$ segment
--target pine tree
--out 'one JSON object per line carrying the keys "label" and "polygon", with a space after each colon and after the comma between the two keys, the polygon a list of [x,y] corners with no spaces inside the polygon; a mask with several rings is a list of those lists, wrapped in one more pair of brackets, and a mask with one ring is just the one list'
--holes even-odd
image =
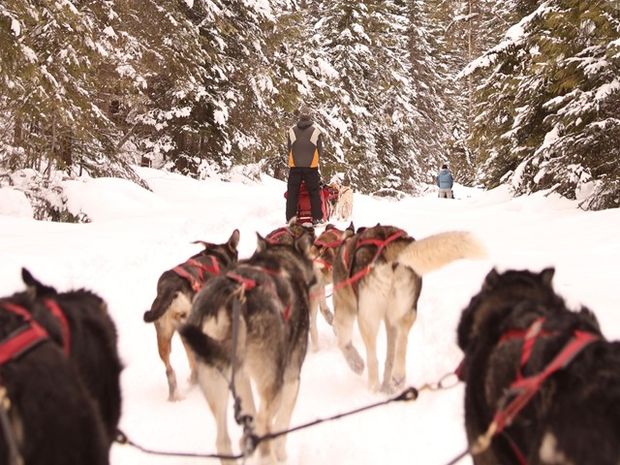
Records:
{"label": "pine tree", "polygon": [[484,172],[487,185],[494,186],[509,179],[517,192],[526,193],[549,188],[569,198],[581,197],[584,207],[595,208],[615,206],[618,200],[618,144],[619,138],[617,112],[619,87],[617,77],[620,71],[616,44],[620,33],[617,9],[609,1],[592,4],[569,0],[548,0],[510,29],[503,41],[484,56],[480,63],[492,70],[478,89],[479,107],[478,120],[486,122],[472,132],[472,141],[485,161]]}
{"label": "pine tree", "polygon": [[9,0],[0,7],[0,37],[2,41],[0,79],[9,91],[2,100],[3,112],[7,117],[6,124],[13,129],[13,139],[2,141],[2,151],[8,154],[8,166],[13,168],[32,167],[43,169],[53,166],[69,170],[74,164],[84,167],[94,174],[120,172],[137,179],[115,154],[114,147],[114,127],[101,107],[100,82],[96,71],[105,67],[113,47],[100,20],[111,12],[109,3],[78,5],[68,2],[32,2]]}
{"label": "pine tree", "polygon": [[344,166],[348,168],[348,174],[356,186],[367,191],[375,191],[383,187],[401,188],[404,181],[413,174],[412,166],[416,162],[410,159],[412,144],[410,117],[413,112],[411,106],[410,67],[407,42],[407,14],[402,2],[389,1],[379,2],[355,2],[348,0],[339,0],[323,4],[322,19],[318,26],[319,32],[324,38],[324,47],[328,58],[339,77],[339,85],[331,103],[334,125],[339,129],[333,136],[338,158],[344,161]]}

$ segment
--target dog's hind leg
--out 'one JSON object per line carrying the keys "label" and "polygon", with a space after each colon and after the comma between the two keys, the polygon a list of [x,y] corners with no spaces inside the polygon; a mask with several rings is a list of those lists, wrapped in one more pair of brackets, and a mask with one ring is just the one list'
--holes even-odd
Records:
{"label": "dog's hind leg", "polygon": [[421,281],[409,267],[399,266],[394,269],[392,287],[387,304],[386,325],[393,326],[395,333],[393,355],[393,365],[391,374],[388,378],[384,378],[382,388],[387,392],[392,392],[403,387],[406,379],[406,358],[409,332],[415,321],[417,313],[416,309],[417,301],[421,287]]}
{"label": "dog's hind leg", "polygon": [[318,342],[317,318],[318,310],[319,308],[328,324],[332,325],[333,321],[333,315],[327,305],[325,287],[321,282],[312,288],[310,300],[310,336],[313,350],[317,351],[319,347]]}
{"label": "dog's hind leg", "polygon": [[310,336],[312,348],[314,351],[318,350],[318,338],[317,321],[317,317],[320,301],[322,298],[321,294],[325,295],[324,294],[324,287],[320,285],[316,285],[311,291],[309,315],[310,319],[309,325],[310,327]]}
{"label": "dog's hind leg", "polygon": [[166,315],[159,320],[155,321],[155,325],[159,355],[165,366],[165,371],[167,379],[169,391],[168,401],[172,401],[179,400],[176,376],[175,372],[170,362],[171,344],[172,338],[175,330],[166,317]]}
{"label": "dog's hind leg", "polygon": [[394,360],[394,365],[392,374],[389,382],[384,381],[384,385],[388,386],[388,391],[392,391],[397,390],[403,387],[406,379],[406,358],[409,332],[416,319],[416,311],[412,310],[402,317],[396,324],[396,336]]}
{"label": "dog's hind leg", "polygon": [[368,372],[368,385],[370,390],[375,391],[379,389],[378,364],[376,345],[377,334],[382,319],[384,302],[383,296],[375,290],[365,289],[361,289],[359,297],[359,308],[358,323],[361,335],[366,348],[366,357]]}
{"label": "dog's hind leg", "polygon": [[250,379],[245,369],[241,368],[235,373],[235,389],[240,399],[241,405],[241,413],[249,415],[255,418],[256,416],[256,410],[252,392]]}
{"label": "dog's hind leg", "polygon": [[396,329],[385,317],[384,321],[386,332],[387,348],[384,369],[383,377],[383,381],[381,391],[385,392],[389,392],[390,388],[389,384],[392,374],[393,367],[394,363],[395,352],[396,334]]}
{"label": "dog's hind leg", "polygon": [[[297,400],[299,389],[299,377],[285,381],[282,391],[282,401],[274,422],[274,432],[283,431],[289,428],[291,417]],[[286,448],[286,434],[277,438],[274,442],[274,446],[276,457],[278,461],[284,461],[287,459]]]}
{"label": "dog's hind leg", "polygon": [[[256,417],[256,434],[261,436],[272,432],[272,427],[274,423],[274,418],[280,407],[282,399],[282,379],[269,382],[263,378],[264,384],[258,384],[257,389],[259,394],[260,400],[259,408]],[[261,464],[274,464],[275,462],[272,452],[272,448],[271,441],[264,441],[259,444],[258,448]]]}
{"label": "dog's hind leg", "polygon": [[349,289],[341,289],[334,293],[334,316],[333,327],[338,341],[338,345],[351,369],[357,374],[361,374],[364,369],[364,362],[352,343],[352,332],[356,314],[355,302],[357,298],[353,295],[353,291]]}
{"label": "dog's hind leg", "polygon": [[195,355],[189,346],[183,340],[183,345],[187,356],[190,368],[190,374],[189,381],[191,385],[196,384],[197,380],[197,372]]}
{"label": "dog's hind leg", "polygon": [[[187,296],[181,292],[177,292],[170,305],[162,317],[155,321],[159,354],[166,368],[166,374],[169,390],[169,401],[181,400],[178,389],[176,374],[170,362],[171,344],[172,338],[179,325],[185,322],[191,309],[191,302]],[[193,361],[193,355],[190,355],[191,351],[186,348],[191,368]]]}
{"label": "dog's hind leg", "polygon": [[[217,433],[216,440],[216,450],[219,455],[232,455],[232,448],[227,426],[227,406],[229,394],[227,379],[225,378],[226,374],[222,373],[215,368],[200,362],[197,367],[197,378],[205,398],[214,417],[216,424]],[[234,465],[236,461],[230,460],[222,460],[222,465]]]}
{"label": "dog's hind leg", "polygon": [[322,290],[319,303],[319,307],[322,314],[328,324],[331,325],[333,324],[333,319],[334,317],[327,304],[325,287],[326,286],[322,285]]}

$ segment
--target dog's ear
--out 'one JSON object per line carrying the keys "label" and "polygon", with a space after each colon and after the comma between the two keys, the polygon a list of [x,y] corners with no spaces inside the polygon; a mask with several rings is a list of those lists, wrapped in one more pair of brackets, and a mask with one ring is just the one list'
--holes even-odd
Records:
{"label": "dog's ear", "polygon": [[227,242],[227,246],[231,252],[236,252],[237,250],[240,238],[240,233],[238,229],[235,229],[232,233],[230,237]]}
{"label": "dog's ear", "polygon": [[348,228],[344,230],[340,236],[340,240],[343,241],[350,237],[351,237],[355,235],[355,233],[354,229],[352,229]]}
{"label": "dog's ear", "polygon": [[579,311],[579,315],[589,322],[593,327],[595,330],[600,332],[600,326],[598,320],[596,316],[589,308],[585,307],[582,306]]}
{"label": "dog's ear", "polygon": [[293,238],[298,238],[304,235],[309,235],[309,238],[310,236],[312,242],[314,242],[316,238],[316,235],[315,230],[313,227],[309,227],[301,225],[299,231],[301,232],[297,234],[294,234]]}
{"label": "dog's ear", "polygon": [[551,288],[552,286],[552,281],[554,276],[555,270],[555,268],[551,267],[549,267],[542,270],[539,275],[541,279],[542,282],[546,285]]}
{"label": "dog's ear", "polygon": [[258,253],[263,251],[267,248],[267,244],[268,244],[267,240],[264,238],[257,232],[256,234],[257,236],[257,243],[256,252]]}
{"label": "dog's ear", "polygon": [[483,283],[482,290],[488,290],[492,289],[496,285],[499,280],[499,274],[496,269],[497,268],[493,268],[487,275]]}
{"label": "dog's ear", "polygon": [[311,258],[310,251],[311,247],[313,244],[313,239],[310,234],[303,234],[295,240],[295,249],[299,251],[303,255],[306,257]]}
{"label": "dog's ear", "polygon": [[33,298],[39,298],[45,296],[54,295],[58,294],[57,293],[56,289],[52,287],[44,285],[33,276],[28,269],[22,267],[22,279],[26,285],[27,289],[27,293]]}
{"label": "dog's ear", "polygon": [[349,230],[353,232],[355,231],[355,228],[353,222],[351,221],[349,225],[346,229],[347,230]]}

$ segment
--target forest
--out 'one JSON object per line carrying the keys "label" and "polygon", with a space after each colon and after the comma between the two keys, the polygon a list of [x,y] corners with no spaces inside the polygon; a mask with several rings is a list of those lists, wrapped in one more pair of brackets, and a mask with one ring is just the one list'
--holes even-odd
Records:
{"label": "forest", "polygon": [[378,195],[415,194],[432,181],[441,163],[449,163],[458,183],[490,189],[507,183],[517,196],[543,190],[578,200],[581,209],[596,210],[620,206],[620,0],[169,0],[1,0],[0,11],[0,186],[18,186],[39,206],[40,219],[80,220],[48,212],[62,210],[62,181],[85,175],[123,177],[148,187],[131,167],[137,165],[161,167],[200,179],[244,165],[284,180],[286,176],[286,132],[303,102],[313,108],[316,122],[326,131],[326,152],[321,164],[321,177],[349,183],[359,192]]}

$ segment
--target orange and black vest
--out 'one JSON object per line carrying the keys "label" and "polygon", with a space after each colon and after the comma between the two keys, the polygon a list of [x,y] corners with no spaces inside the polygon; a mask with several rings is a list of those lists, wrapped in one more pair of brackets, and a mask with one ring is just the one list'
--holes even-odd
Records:
{"label": "orange and black vest", "polygon": [[289,129],[288,134],[288,166],[292,168],[295,167],[303,167],[318,168],[319,164],[319,159],[322,154],[322,132],[311,120],[301,119],[297,124]]}

